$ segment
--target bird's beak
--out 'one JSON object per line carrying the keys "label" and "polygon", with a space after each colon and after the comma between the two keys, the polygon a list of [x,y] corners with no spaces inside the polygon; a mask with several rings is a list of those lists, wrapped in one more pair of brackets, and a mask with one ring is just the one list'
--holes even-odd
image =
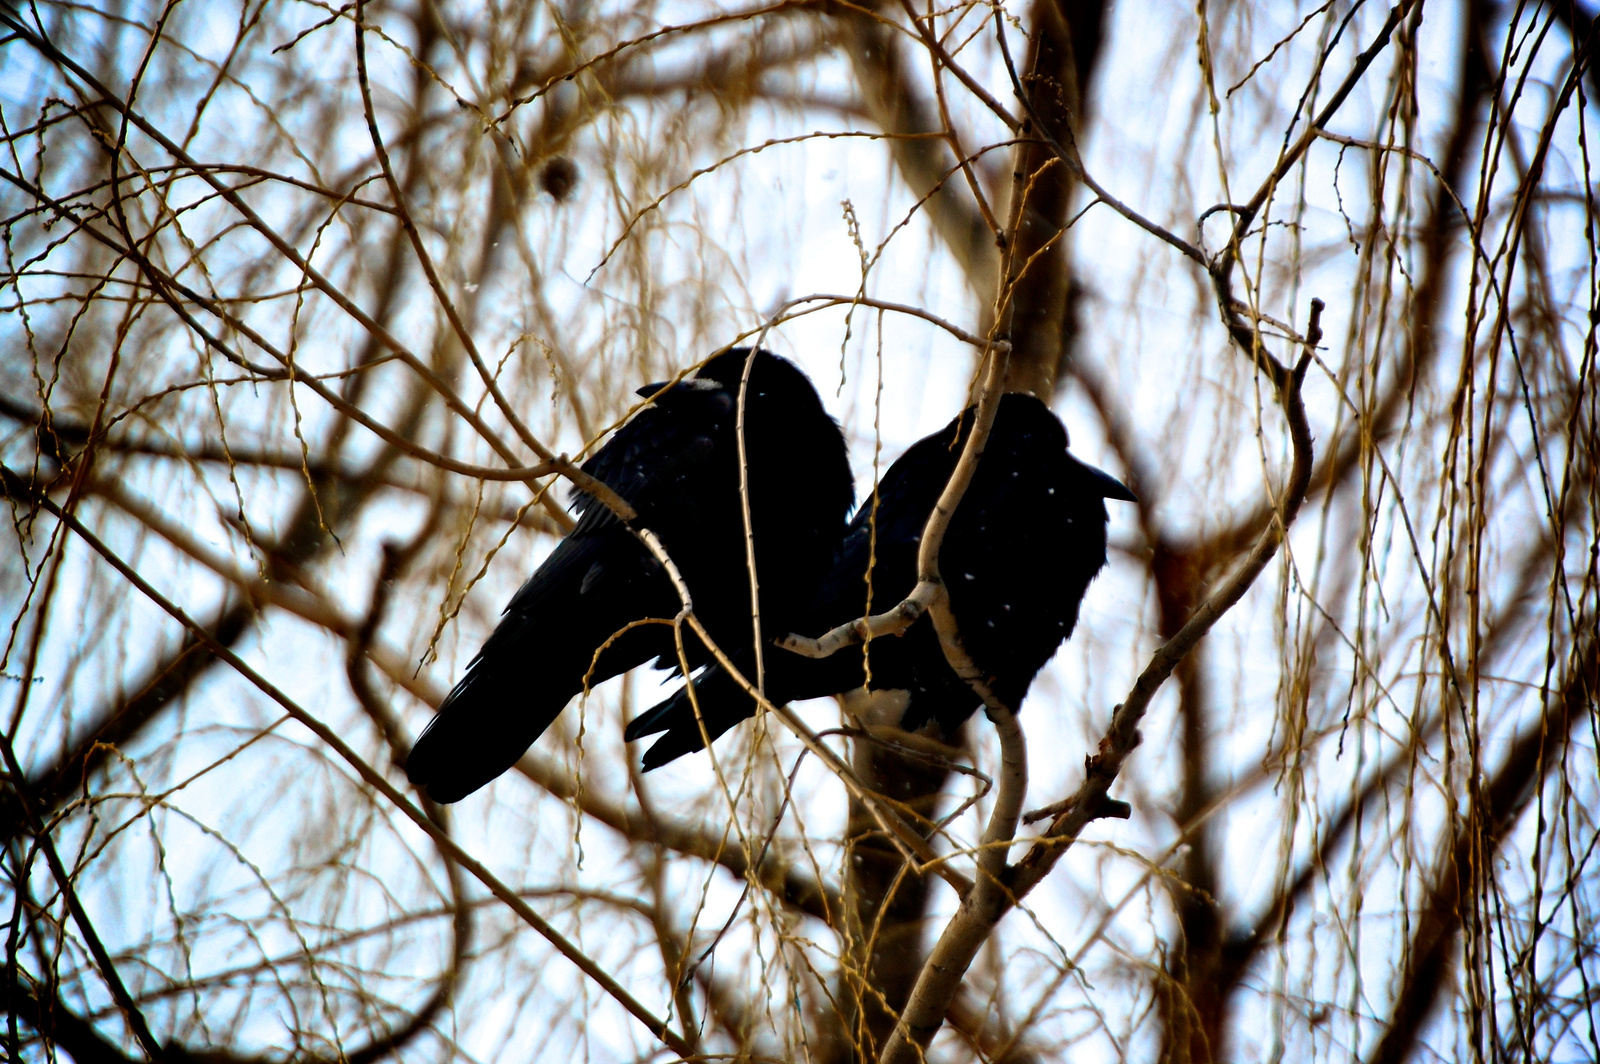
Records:
{"label": "bird's beak", "polygon": [[674,382],[669,380],[651,383],[638,388],[634,391],[636,395],[646,398],[650,398],[665,389]]}
{"label": "bird's beak", "polygon": [[1136,502],[1136,497],[1129,488],[1106,472],[1095,467],[1084,464],[1084,468],[1092,480],[1096,482],[1105,498]]}

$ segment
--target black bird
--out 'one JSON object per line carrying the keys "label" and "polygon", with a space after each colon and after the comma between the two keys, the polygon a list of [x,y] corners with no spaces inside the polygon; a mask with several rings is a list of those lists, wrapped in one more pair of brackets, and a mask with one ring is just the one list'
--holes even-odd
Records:
{"label": "black bird", "polygon": [[[945,535],[939,565],[966,648],[1004,703],[1017,708],[1036,674],[1071,633],[1085,589],[1106,562],[1106,498],[1134,500],[1126,486],[1069,455],[1065,428],[1044,403],[1029,394],[1003,395],[982,459]],[[914,589],[920,536],[934,505],[953,471],[974,418],[970,407],[947,426],[915,444],[885,472],[874,501],[864,502],[847,531],[837,563],[811,606],[806,633],[815,635],[866,614],[869,558],[876,556],[871,575],[871,610],[887,610]],[[825,659],[809,659],[770,645],[763,655],[766,696],[774,703],[842,693],[865,685],[874,690],[904,689],[910,694],[901,726],[912,731],[933,720],[950,737],[982,702],[947,664],[930,619],[923,616],[902,635],[844,649]],[[665,731],[643,757],[649,770],[705,745],[686,688],[636,718],[625,733],[628,741]],[[694,683],[705,732],[713,739],[756,712],[754,702],[724,671],[712,667]],[[749,652],[735,662],[753,680]]]}
{"label": "black bird", "polygon": [[[651,660],[668,669],[680,665],[671,626],[659,624],[629,625],[647,618],[674,618],[681,604],[666,573],[632,532],[594,497],[578,491],[572,501],[580,520],[511,600],[498,626],[416,743],[405,765],[408,777],[441,804],[457,801],[509,769],[579,691]],[[653,400],[581,466],[638,510],[637,524],[656,532],[690,589],[695,611],[717,644],[730,654],[751,651],[753,637],[737,433],[739,393],[749,349],[734,348],[710,360],[691,378],[637,389]],[[757,350],[744,401],[749,497],[763,631],[792,631],[838,551],[854,493],[843,435],[803,372],[783,358]],[[692,668],[710,661],[707,649],[686,628],[683,642]]]}

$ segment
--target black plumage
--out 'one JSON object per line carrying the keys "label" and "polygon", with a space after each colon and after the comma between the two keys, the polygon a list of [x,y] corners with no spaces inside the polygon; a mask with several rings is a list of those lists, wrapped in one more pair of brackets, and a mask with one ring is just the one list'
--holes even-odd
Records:
{"label": "black plumage", "polygon": [[[983,456],[941,544],[940,567],[964,644],[1000,698],[1015,709],[1038,672],[1072,631],[1086,587],[1106,562],[1106,498],[1133,499],[1126,486],[1068,454],[1065,428],[1044,403],[1029,394],[1003,396]],[[888,609],[914,590],[919,543],[924,526],[959,457],[974,416],[971,407],[943,429],[914,444],[883,476],[874,502],[867,499],[849,527],[836,563],[809,610],[804,634],[816,635],[867,613],[867,572],[873,555],[871,611]],[[902,726],[914,730],[933,720],[949,736],[982,704],[980,698],[948,667],[930,619],[924,616],[902,635],[843,649],[827,659],[809,659],[769,645],[764,654],[765,691],[773,703],[837,694],[866,685],[875,690],[900,689],[910,692]],[[647,770],[704,746],[686,688],[635,719],[625,735],[630,741],[665,731],[644,755]],[[695,691],[706,733],[713,739],[755,712],[755,704],[723,670],[713,667],[696,680]]]}
{"label": "black plumage", "polygon": [[[678,658],[671,625],[628,625],[649,618],[673,619],[681,605],[668,576],[630,529],[590,495],[579,491],[572,502],[580,520],[506,606],[502,620],[417,741],[405,765],[408,776],[437,802],[455,802],[508,770],[580,690],[655,659],[661,667],[677,668]],[[655,397],[581,467],[636,508],[638,525],[655,532],[686,581],[698,618],[727,653],[750,652],[753,635],[737,434],[738,402],[748,349],[737,348],[711,359],[695,376],[672,385],[649,384],[638,393]],[[744,406],[750,507],[764,631],[792,631],[836,555],[854,494],[843,436],[807,378],[793,363],[761,350],[751,367]],[[709,651],[685,628],[685,650],[692,668],[710,661]]]}

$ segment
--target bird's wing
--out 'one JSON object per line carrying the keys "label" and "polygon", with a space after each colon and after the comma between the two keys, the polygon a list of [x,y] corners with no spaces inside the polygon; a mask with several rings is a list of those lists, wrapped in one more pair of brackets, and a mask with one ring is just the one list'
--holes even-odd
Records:
{"label": "bird's wing", "polygon": [[[714,458],[713,427],[680,408],[647,407],[616,432],[613,437],[582,465],[583,471],[596,478],[633,506],[646,526],[673,497],[692,489]],[[572,508],[580,514],[576,525],[511,599],[505,613],[540,613],[552,596],[572,595],[575,581],[578,593],[587,594],[630,584],[659,567],[643,546],[611,510],[585,491],[573,492]]]}

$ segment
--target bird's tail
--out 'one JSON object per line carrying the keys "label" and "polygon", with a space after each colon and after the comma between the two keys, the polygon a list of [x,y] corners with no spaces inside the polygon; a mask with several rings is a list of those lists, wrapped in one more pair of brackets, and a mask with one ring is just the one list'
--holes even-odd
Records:
{"label": "bird's tail", "polygon": [[[649,735],[664,733],[645,753],[642,762],[644,771],[649,771],[684,755],[704,748],[707,739],[713,741],[736,725],[755,715],[757,703],[734,678],[719,666],[712,666],[694,681],[638,716],[625,728],[624,739],[631,743]],[[747,661],[748,655],[740,655],[734,662],[746,676],[754,674],[753,662]]]}
{"label": "bird's tail", "polygon": [[478,661],[445,700],[438,713],[417,740],[404,765],[409,779],[441,805],[456,802],[508,771],[565,707],[579,683],[551,682],[557,678],[542,674],[535,660],[510,663],[497,659],[491,668]]}
{"label": "bird's tail", "polygon": [[[692,701],[689,684],[635,718],[625,730],[624,737],[630,743],[652,734],[664,733],[645,753],[641,762],[646,772],[697,750],[757,713],[757,703],[743,686],[719,666],[711,666],[694,681]],[[840,692],[863,683],[860,651],[852,647],[827,659],[810,659],[769,645],[764,660],[764,694],[773,705]],[[746,650],[731,659],[744,676],[753,681],[756,675],[752,652]]]}

